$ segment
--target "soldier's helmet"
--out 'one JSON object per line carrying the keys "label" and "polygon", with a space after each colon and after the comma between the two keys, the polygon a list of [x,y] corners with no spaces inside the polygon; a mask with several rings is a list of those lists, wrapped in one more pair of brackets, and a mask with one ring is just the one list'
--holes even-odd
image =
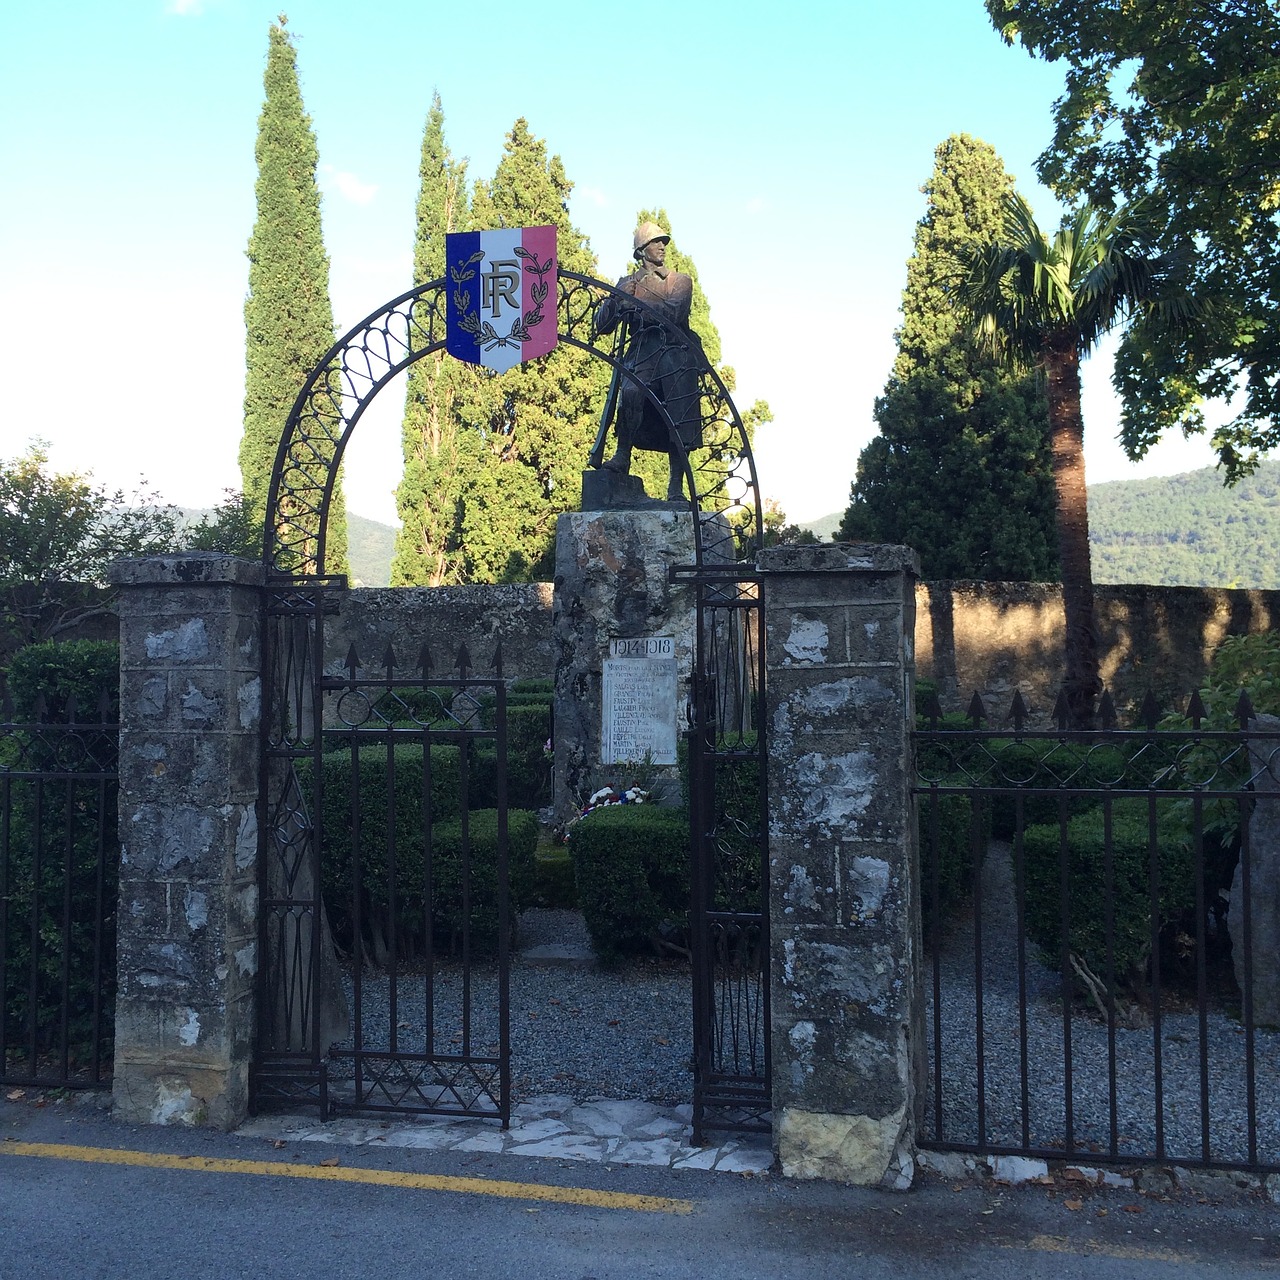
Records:
{"label": "soldier's helmet", "polygon": [[633,256],[638,258],[646,246],[657,239],[669,244],[671,238],[669,233],[659,225],[651,221],[644,221],[636,228],[633,239]]}

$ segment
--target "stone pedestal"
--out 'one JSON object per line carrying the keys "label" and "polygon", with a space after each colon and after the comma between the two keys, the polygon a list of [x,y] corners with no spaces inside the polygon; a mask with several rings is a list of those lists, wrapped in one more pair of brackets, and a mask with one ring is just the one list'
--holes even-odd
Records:
{"label": "stone pedestal", "polygon": [[257,967],[257,816],[261,662],[259,626],[262,566],[230,557],[190,554],[117,562],[111,574],[120,594],[121,698],[119,825],[121,854],[118,918],[118,978],[113,1099],[116,1116],[130,1123],[184,1123],[232,1128],[246,1117],[248,1071],[255,1024],[254,990]]}
{"label": "stone pedestal", "polygon": [[907,547],[839,545],[770,548],[760,555],[765,606],[769,748],[771,991],[774,1134],[782,1169],[789,1176],[904,1187],[913,1176],[914,1104],[923,1055],[917,867],[910,787],[910,730],[913,720],[913,628],[917,558]]}
{"label": "stone pedestal", "polygon": [[[620,700],[643,704],[647,678],[626,664],[672,658],[675,672],[674,691],[654,698],[650,710],[670,715],[675,735],[685,730],[695,631],[694,588],[668,582],[668,567],[695,561],[693,515],[686,509],[588,511],[563,514],[558,518],[553,613],[555,660],[555,812],[561,822],[572,816],[596,788],[609,782],[625,786],[651,772],[660,789],[659,799],[679,803],[679,774],[674,763],[640,771],[604,759],[604,664],[611,661],[611,687],[619,690],[612,723],[619,741],[625,740],[627,710]],[[648,640],[670,642],[669,646],[639,644]],[[634,641],[634,645],[613,645],[613,641]]]}

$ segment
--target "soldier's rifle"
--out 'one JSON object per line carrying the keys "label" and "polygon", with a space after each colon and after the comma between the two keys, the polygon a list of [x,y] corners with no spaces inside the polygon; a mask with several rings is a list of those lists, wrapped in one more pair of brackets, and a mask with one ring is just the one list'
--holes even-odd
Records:
{"label": "soldier's rifle", "polygon": [[613,372],[602,411],[598,432],[588,458],[588,465],[596,470],[602,467],[608,432],[616,414],[622,383],[621,360],[625,352],[629,324],[624,317],[615,330],[615,340],[613,348]]}

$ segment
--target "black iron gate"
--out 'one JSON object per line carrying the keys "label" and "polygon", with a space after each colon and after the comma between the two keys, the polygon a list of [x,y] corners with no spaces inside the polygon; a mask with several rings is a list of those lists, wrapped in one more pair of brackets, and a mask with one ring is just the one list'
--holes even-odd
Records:
{"label": "black iron gate", "polygon": [[693,1128],[695,1142],[702,1142],[705,1130],[721,1128],[768,1130],[771,1107],[769,1030],[768,815],[762,580],[735,564],[695,571],[698,628],[689,755],[692,868],[691,948],[693,965],[694,1070]]}
{"label": "black iron gate", "polygon": [[261,872],[259,1048],[254,1076],[254,1105],[319,1103],[322,1115],[347,1110],[483,1115],[508,1123],[510,1111],[508,957],[510,934],[506,810],[506,690],[498,651],[491,674],[475,675],[466,648],[451,656],[443,675],[424,643],[410,672],[403,669],[390,648],[369,667],[352,648],[338,673],[324,663],[324,618],[341,580],[281,583],[268,602],[268,704],[276,709],[264,745],[266,850]]}
{"label": "black iron gate", "polygon": [[[370,1043],[365,944],[382,960],[403,961],[384,936],[365,938],[367,889],[362,871],[349,877],[347,915],[326,883],[336,767],[327,757],[344,753],[353,779],[373,753],[387,766],[386,831],[396,832],[398,750],[411,743],[421,752],[421,791],[430,798],[431,747],[456,744],[463,762],[475,761],[477,736],[502,730],[456,715],[456,703],[484,683],[459,673],[441,716],[383,723],[377,706],[450,681],[400,679],[390,655],[382,679],[363,674],[357,656],[344,677],[325,668],[323,629],[343,580],[324,576],[327,514],[344,448],[370,400],[406,367],[445,348],[446,277],[396,297],[337,341],[308,377],[285,424],[267,500],[266,553],[268,585],[261,834],[260,1026],[253,1104],[315,1102],[324,1112],[341,1105],[507,1113],[509,1067],[506,1022],[506,905],[500,904],[496,1022],[479,1024],[470,1011],[476,969],[463,945],[459,1024],[448,1036],[458,1053],[444,1053],[429,996],[441,987],[422,973],[422,1028],[403,1017],[402,984],[389,983],[385,1035]],[[668,409],[598,330],[597,316],[606,299],[631,305],[612,285],[562,269],[556,307],[559,342],[611,365],[618,380],[639,387],[668,430],[683,467],[695,533],[695,564],[680,572],[697,583],[698,640],[690,760],[694,894],[696,1127],[763,1125],[769,1109],[768,942],[765,897],[764,673],[759,591],[751,565],[763,531],[761,501],[747,432],[720,376],[687,333],[655,311],[649,322],[665,333],[667,371],[674,376],[683,355],[700,414],[700,446],[689,455]],[[425,928],[439,880],[427,872],[436,853],[423,850],[419,913]],[[401,942],[406,935],[394,876],[381,907]],[[368,700],[370,717],[357,723],[325,704]],[[387,839],[384,867],[404,871],[399,835]],[[357,834],[342,832],[354,851],[367,843],[367,809],[359,810]],[[431,948],[415,936],[419,965],[430,964]],[[344,995],[357,1014],[353,1030],[341,1012]],[[500,673],[495,671],[489,692],[500,710]],[[350,972],[345,989],[336,956],[341,951]]]}
{"label": "black iron gate", "polygon": [[1096,729],[1067,729],[1065,701],[1055,711],[1057,726],[1032,727],[1020,695],[1003,723],[993,727],[976,695],[966,717],[942,718],[934,697],[914,737],[923,891],[929,1081],[918,1129],[922,1145],[979,1154],[1068,1158],[1082,1161],[1280,1170],[1280,999],[1274,943],[1274,891],[1264,884],[1259,861],[1280,825],[1280,732],[1257,724],[1243,695],[1233,717],[1208,717],[1197,693],[1184,716],[1164,716],[1150,696],[1125,729],[1105,696]]}
{"label": "black iron gate", "polygon": [[14,709],[5,690],[0,727],[0,1085],[75,1088],[101,1087],[110,1078],[114,1025],[116,891],[120,852],[116,824],[118,785],[118,726],[104,696],[95,717],[79,719],[73,698],[59,710],[56,724],[47,719],[43,697],[37,701],[35,723],[14,723]]}

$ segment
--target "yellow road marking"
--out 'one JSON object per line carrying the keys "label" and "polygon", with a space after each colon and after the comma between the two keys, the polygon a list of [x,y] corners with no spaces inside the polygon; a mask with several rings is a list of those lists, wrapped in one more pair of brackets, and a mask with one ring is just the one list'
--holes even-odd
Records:
{"label": "yellow road marking", "polygon": [[90,1163],[198,1172],[300,1178],[334,1182],[344,1182],[578,1205],[597,1208],[689,1215],[694,1209],[693,1201],[612,1191],[477,1178],[420,1174],[375,1169],[177,1155],[59,1144],[6,1141],[0,1144],[0,1155],[69,1160]]}

